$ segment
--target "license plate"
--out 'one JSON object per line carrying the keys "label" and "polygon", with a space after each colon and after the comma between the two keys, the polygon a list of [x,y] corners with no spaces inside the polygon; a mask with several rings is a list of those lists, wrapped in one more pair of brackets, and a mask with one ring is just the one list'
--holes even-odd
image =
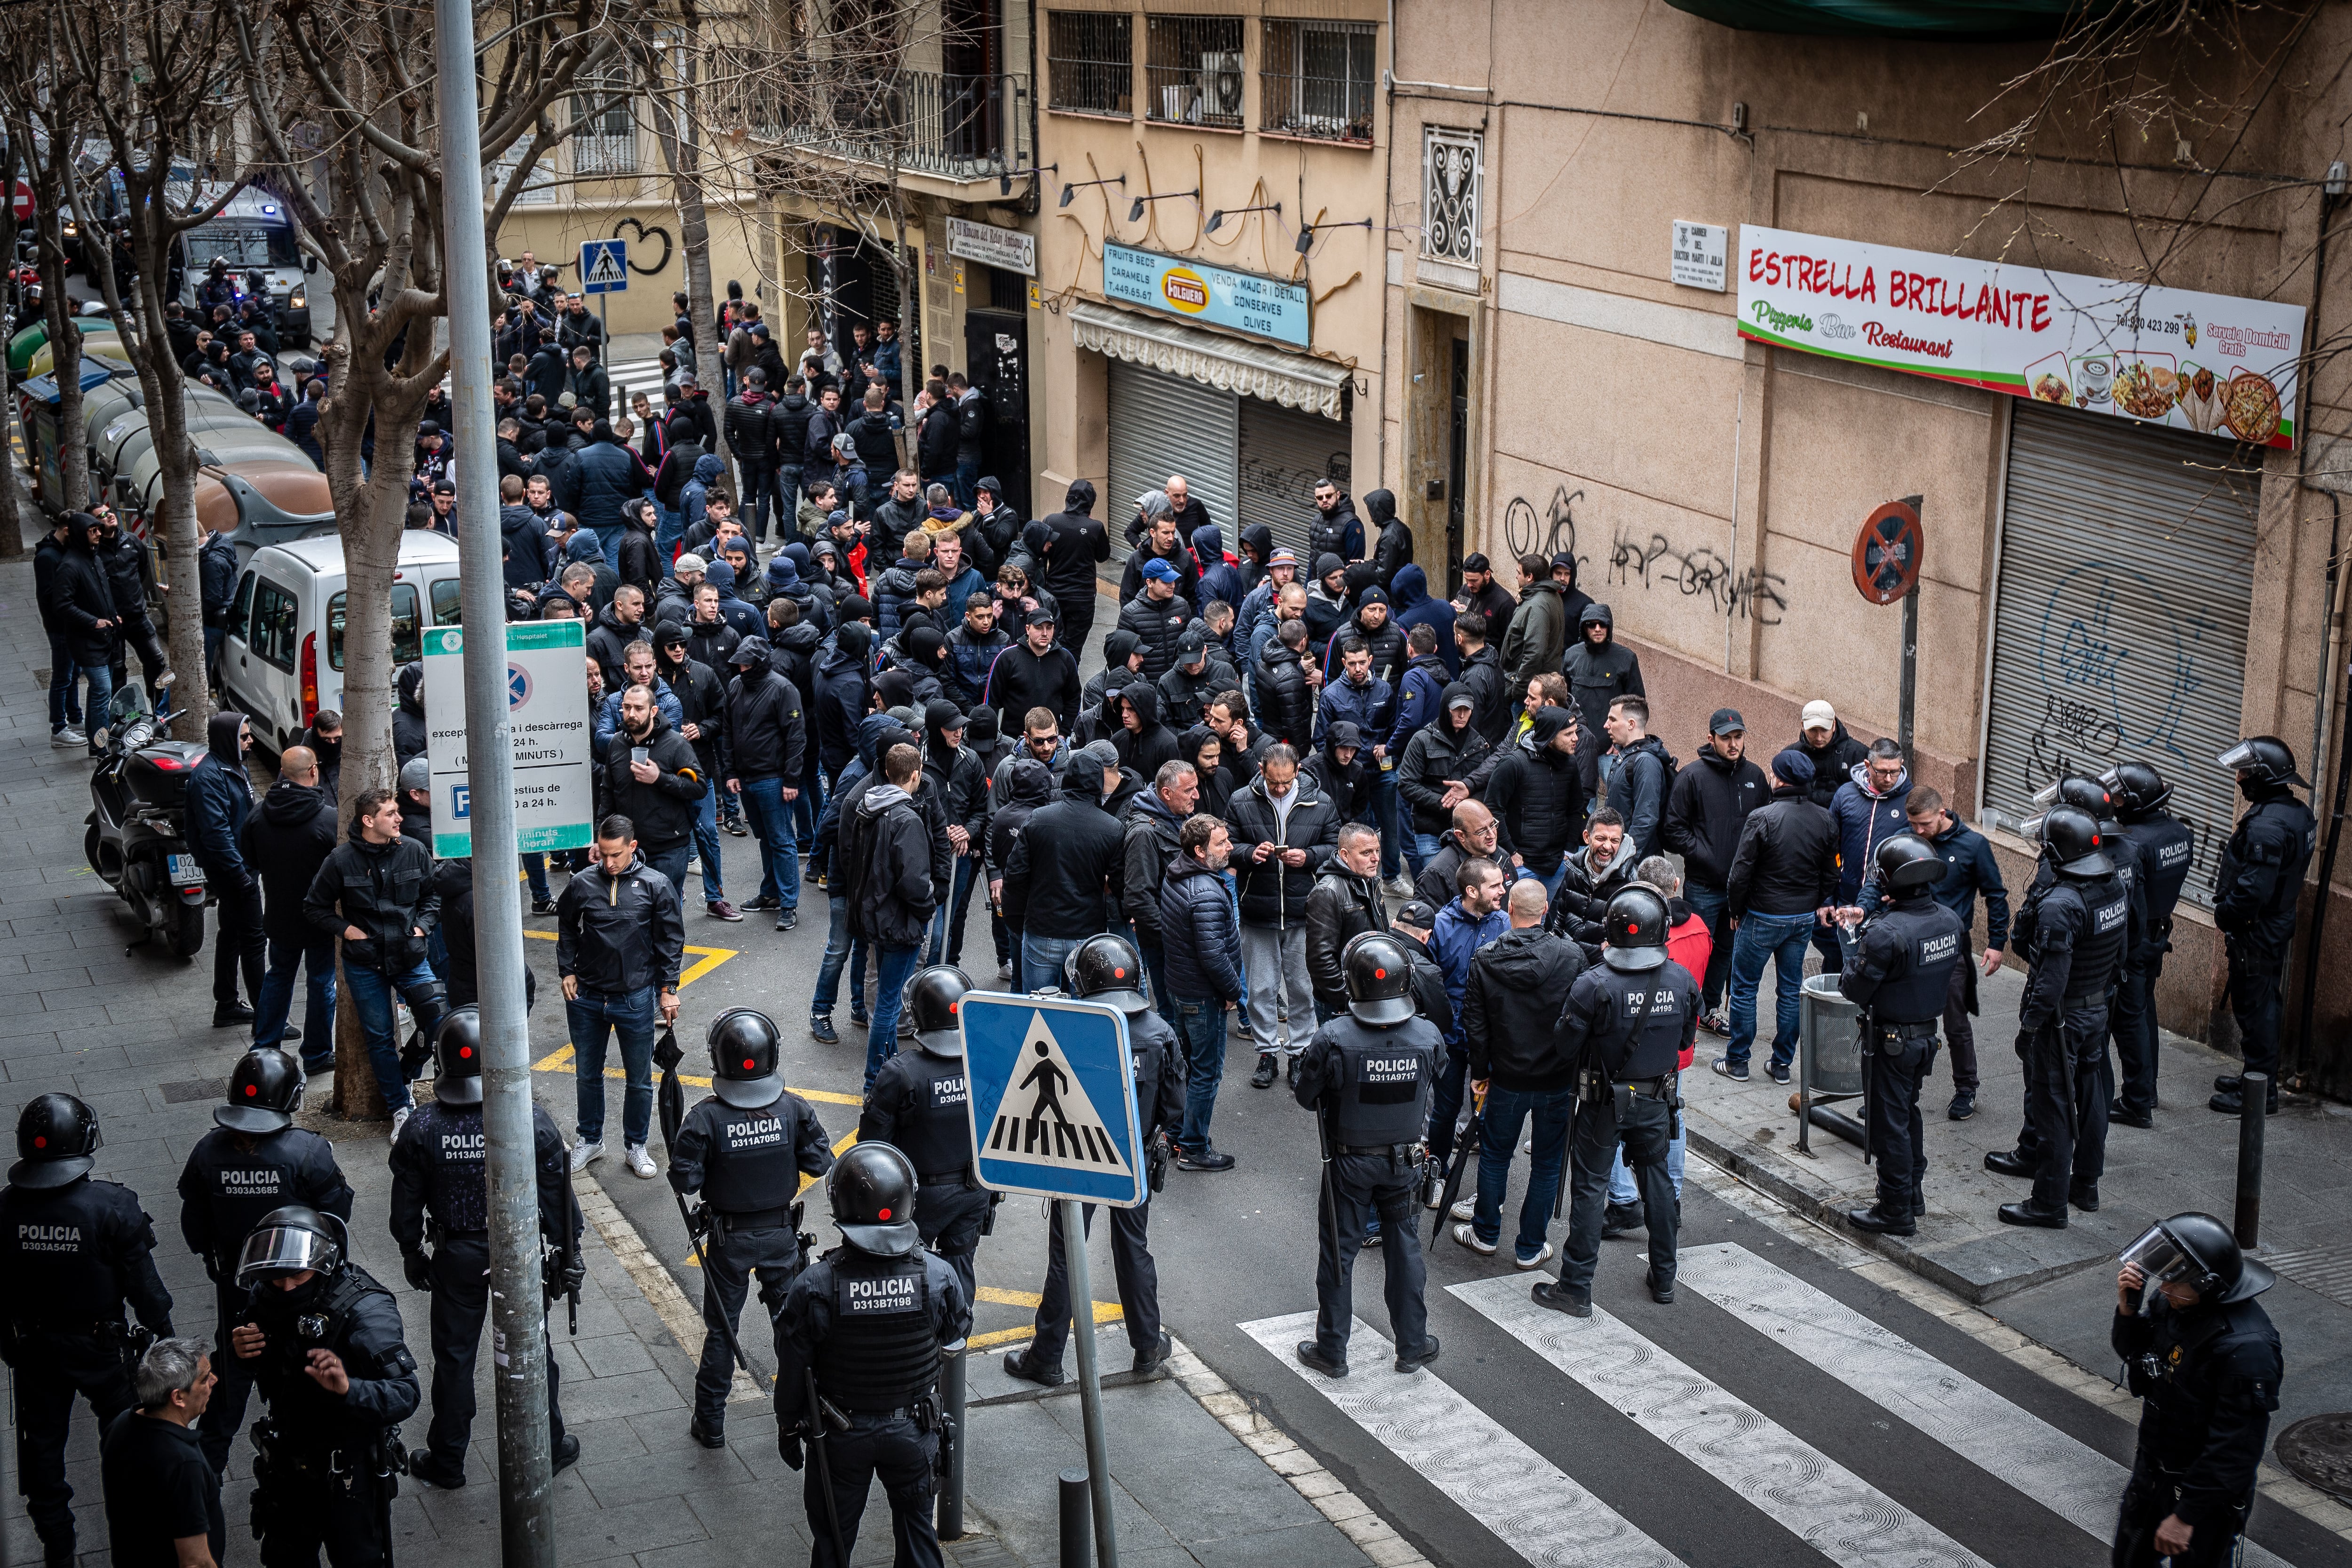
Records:
{"label": "license plate", "polygon": [[167,856],[167,872],[170,883],[174,887],[205,886],[206,880],[204,872],[192,854],[172,854]]}

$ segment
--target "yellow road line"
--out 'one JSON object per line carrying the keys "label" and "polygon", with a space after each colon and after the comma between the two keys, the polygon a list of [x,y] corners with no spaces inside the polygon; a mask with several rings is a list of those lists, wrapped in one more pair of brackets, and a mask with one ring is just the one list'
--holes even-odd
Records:
{"label": "yellow road line", "polygon": [[[739,955],[740,951],[689,945],[682,949],[686,954],[699,956],[681,971],[680,988],[706,976],[728,960]],[[527,930],[522,934],[528,938],[551,941],[560,940],[557,933]]]}
{"label": "yellow road line", "polygon": [[[832,1145],[832,1152],[836,1158],[856,1141],[856,1134],[854,1130]],[[796,1197],[806,1192],[820,1178],[803,1173],[796,1191]],[[689,1252],[682,1261],[682,1267],[696,1268],[701,1267],[699,1258],[690,1246]]]}

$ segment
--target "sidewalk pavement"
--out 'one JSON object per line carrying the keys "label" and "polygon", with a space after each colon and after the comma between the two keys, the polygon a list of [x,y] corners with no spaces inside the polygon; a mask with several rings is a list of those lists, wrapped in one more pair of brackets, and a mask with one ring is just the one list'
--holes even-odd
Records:
{"label": "sidewalk pavement", "polygon": [[[28,561],[0,563],[0,850],[12,870],[0,893],[0,1109],[11,1135],[21,1105],[46,1090],[74,1092],[100,1114],[103,1139],[95,1174],[137,1191],[156,1225],[158,1267],[175,1301],[174,1328],[208,1338],[215,1333],[213,1290],[179,1236],[176,1179],[192,1146],[207,1130],[242,1041],[237,1030],[210,1029],[211,946],[190,964],[125,944],[131,934],[119,901],[81,858],[89,771],[79,753],[48,745],[45,689],[47,645],[32,607]],[[740,1373],[723,1450],[703,1450],[684,1437],[701,1332],[698,1314],[591,1176],[580,1179],[590,1263],[574,1338],[560,1304],[550,1321],[567,1427],[582,1438],[582,1458],[554,1486],[561,1562],[625,1563],[665,1568],[803,1559],[811,1547],[799,1478],[783,1470],[765,1399]],[[1409,1568],[1419,1560],[1375,1516],[1248,1411],[1190,1354],[1176,1358],[1177,1379],[1109,1388],[1104,1397],[1122,1551],[1136,1568],[1234,1568],[1278,1557],[1301,1568],[1362,1568],[1370,1550],[1383,1568]],[[1051,1563],[1056,1556],[1055,1473],[1084,1462],[1076,1401],[1013,1399],[971,1411],[966,1538],[948,1550],[961,1568]],[[479,1356],[469,1486],[447,1492],[404,1481],[393,1508],[395,1559],[450,1568],[499,1560],[492,1357]],[[325,1116],[322,1087],[304,1120],[329,1137],[357,1195],[352,1235],[360,1263],[394,1291],[425,1388],[425,1403],[404,1427],[404,1444],[422,1445],[431,1412],[426,1298],[405,1288],[387,1227],[387,1123],[345,1124]],[[85,1406],[76,1410],[68,1455],[83,1563],[109,1561],[94,1424]],[[37,1562],[41,1554],[18,1490],[13,1442],[0,1469],[0,1563]],[[252,1451],[242,1437],[233,1450],[225,1499],[232,1563],[255,1560],[247,1521]],[[887,1508],[877,1489],[854,1561],[887,1563],[892,1551]],[[989,1356],[975,1358],[974,1387],[1001,1394],[1010,1383]],[[1200,1403],[1223,1397],[1224,1420]]]}
{"label": "sidewalk pavement", "polygon": [[[2074,1212],[2064,1230],[2014,1228],[1997,1219],[1998,1205],[2025,1197],[2031,1184],[1990,1173],[1981,1163],[1988,1151],[2012,1149],[2022,1124],[2022,1067],[2013,1049],[2025,976],[2012,966],[1982,983],[1975,1030],[1980,1081],[1974,1116],[1950,1122],[1950,1051],[1942,1048],[1920,1099],[1928,1166],[1925,1194],[1928,1208],[1914,1238],[1874,1236],[1844,1225],[1843,1212],[1875,1200],[1875,1174],[1857,1146],[1816,1125],[1801,1153],[1791,1085],[1777,1085],[1763,1071],[1769,1056],[1771,991],[1761,997],[1764,1021],[1744,1084],[1714,1074],[1708,1064],[1722,1052],[1722,1039],[1702,1032],[1692,1070],[1684,1075],[1685,1115],[1692,1147],[1799,1212],[1827,1220],[1854,1240],[1962,1297],[2021,1323],[2043,1315],[2032,1309],[2045,1291],[2060,1291],[2071,1301],[2113,1293],[2113,1259],[2152,1221],[2190,1209],[2233,1217],[2239,1121],[2207,1109],[2215,1074],[2238,1069],[2236,1060],[2168,1031],[2162,1037],[2155,1127],[2112,1126],[2096,1214]],[[2284,1399],[2274,1431],[2308,1414],[2352,1408],[2352,1239],[2344,1219],[2352,1207],[2352,1107],[2283,1092],[2280,1112],[2266,1122],[2260,1255],[2283,1279],[2263,1300],[2290,1351]],[[2053,1338],[2086,1367],[2111,1360],[2103,1342],[2077,1343]],[[1860,1120],[1857,1098],[1833,1107]]]}

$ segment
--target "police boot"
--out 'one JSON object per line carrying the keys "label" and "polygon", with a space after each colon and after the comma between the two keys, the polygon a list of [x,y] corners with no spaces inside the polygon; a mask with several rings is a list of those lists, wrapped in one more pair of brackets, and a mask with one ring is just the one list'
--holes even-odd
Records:
{"label": "police boot", "polygon": [[1066,1380],[1061,1367],[1038,1364],[1034,1360],[1034,1345],[1026,1350],[1008,1353],[1002,1359],[1003,1369],[1011,1376],[1048,1387],[1056,1386]]}
{"label": "police boot", "polygon": [[[2224,1092],[2218,1092],[2210,1098],[2209,1105],[2215,1112],[2234,1115],[2242,1113],[2243,1108],[2242,1083],[2233,1083],[2231,1088]],[[2275,1114],[2279,1109],[2277,1096],[2274,1085],[2266,1096],[2265,1114]]]}
{"label": "police boot", "polygon": [[2063,1207],[2051,1211],[2040,1208],[2030,1201],[2002,1204],[1999,1207],[1998,1217],[2002,1222],[2021,1227],[2063,1228],[2068,1226],[2068,1212]]}
{"label": "police boot", "polygon": [[1621,1206],[1612,1202],[1605,1207],[1601,1236],[1605,1239],[1637,1232],[1645,1232],[1646,1227],[1643,1207],[1639,1203]]}
{"label": "police boot", "polygon": [[1657,1304],[1672,1304],[1675,1300],[1674,1277],[1671,1273],[1662,1277],[1654,1268],[1645,1270],[1644,1283]]}
{"label": "police boot", "polygon": [[1573,1290],[1559,1281],[1536,1285],[1531,1289],[1530,1298],[1537,1305],[1579,1318],[1591,1318],[1592,1307],[1589,1291]]}
{"label": "police boot", "polygon": [[1984,1168],[1993,1173],[2013,1177],[2029,1179],[2035,1176],[2037,1166],[2012,1150],[1994,1150],[1987,1153],[1983,1158]]}
{"label": "police boot", "polygon": [[425,1484],[444,1490],[456,1490],[465,1487],[467,1479],[461,1465],[448,1465],[433,1454],[429,1448],[420,1447],[411,1451],[408,1471],[414,1479]]}
{"label": "police boot", "polygon": [[68,1522],[57,1532],[41,1534],[45,1568],[73,1568],[77,1561],[77,1539],[75,1528]]}
{"label": "police boot", "polygon": [[717,1449],[725,1446],[722,1423],[718,1421],[706,1424],[699,1414],[690,1417],[688,1434],[694,1442],[707,1448]]}
{"label": "police boot", "polygon": [[1313,1340],[1298,1342],[1295,1347],[1295,1355],[1300,1364],[1329,1378],[1345,1378],[1349,1373],[1347,1363],[1333,1360],[1322,1354]]}
{"label": "police boot", "polygon": [[1917,1233],[1910,1205],[1906,1203],[1891,1207],[1882,1198],[1879,1203],[1869,1207],[1848,1210],[1846,1217],[1851,1226],[1856,1229],[1869,1233],[1907,1237]]}
{"label": "police boot", "polygon": [[2096,1183],[2084,1184],[2076,1183],[2070,1185],[2069,1202],[2073,1207],[2086,1212],[2096,1212],[2100,1206]]}

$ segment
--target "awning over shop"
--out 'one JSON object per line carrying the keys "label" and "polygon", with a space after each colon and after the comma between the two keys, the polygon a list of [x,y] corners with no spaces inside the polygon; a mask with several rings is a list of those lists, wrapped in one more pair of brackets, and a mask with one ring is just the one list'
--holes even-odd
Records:
{"label": "awning over shop", "polygon": [[1928,4],[1914,0],[1667,0],[1671,6],[1736,29],[1792,35],[1874,37],[1952,42],[2034,39],[2058,36],[2072,19],[2112,10],[2114,0],[1952,0]]}
{"label": "awning over shop", "polygon": [[1283,350],[1134,314],[1087,300],[1078,300],[1070,310],[1077,346],[1229,392],[1339,420],[1342,416],[1341,393],[1350,379],[1343,367]]}

